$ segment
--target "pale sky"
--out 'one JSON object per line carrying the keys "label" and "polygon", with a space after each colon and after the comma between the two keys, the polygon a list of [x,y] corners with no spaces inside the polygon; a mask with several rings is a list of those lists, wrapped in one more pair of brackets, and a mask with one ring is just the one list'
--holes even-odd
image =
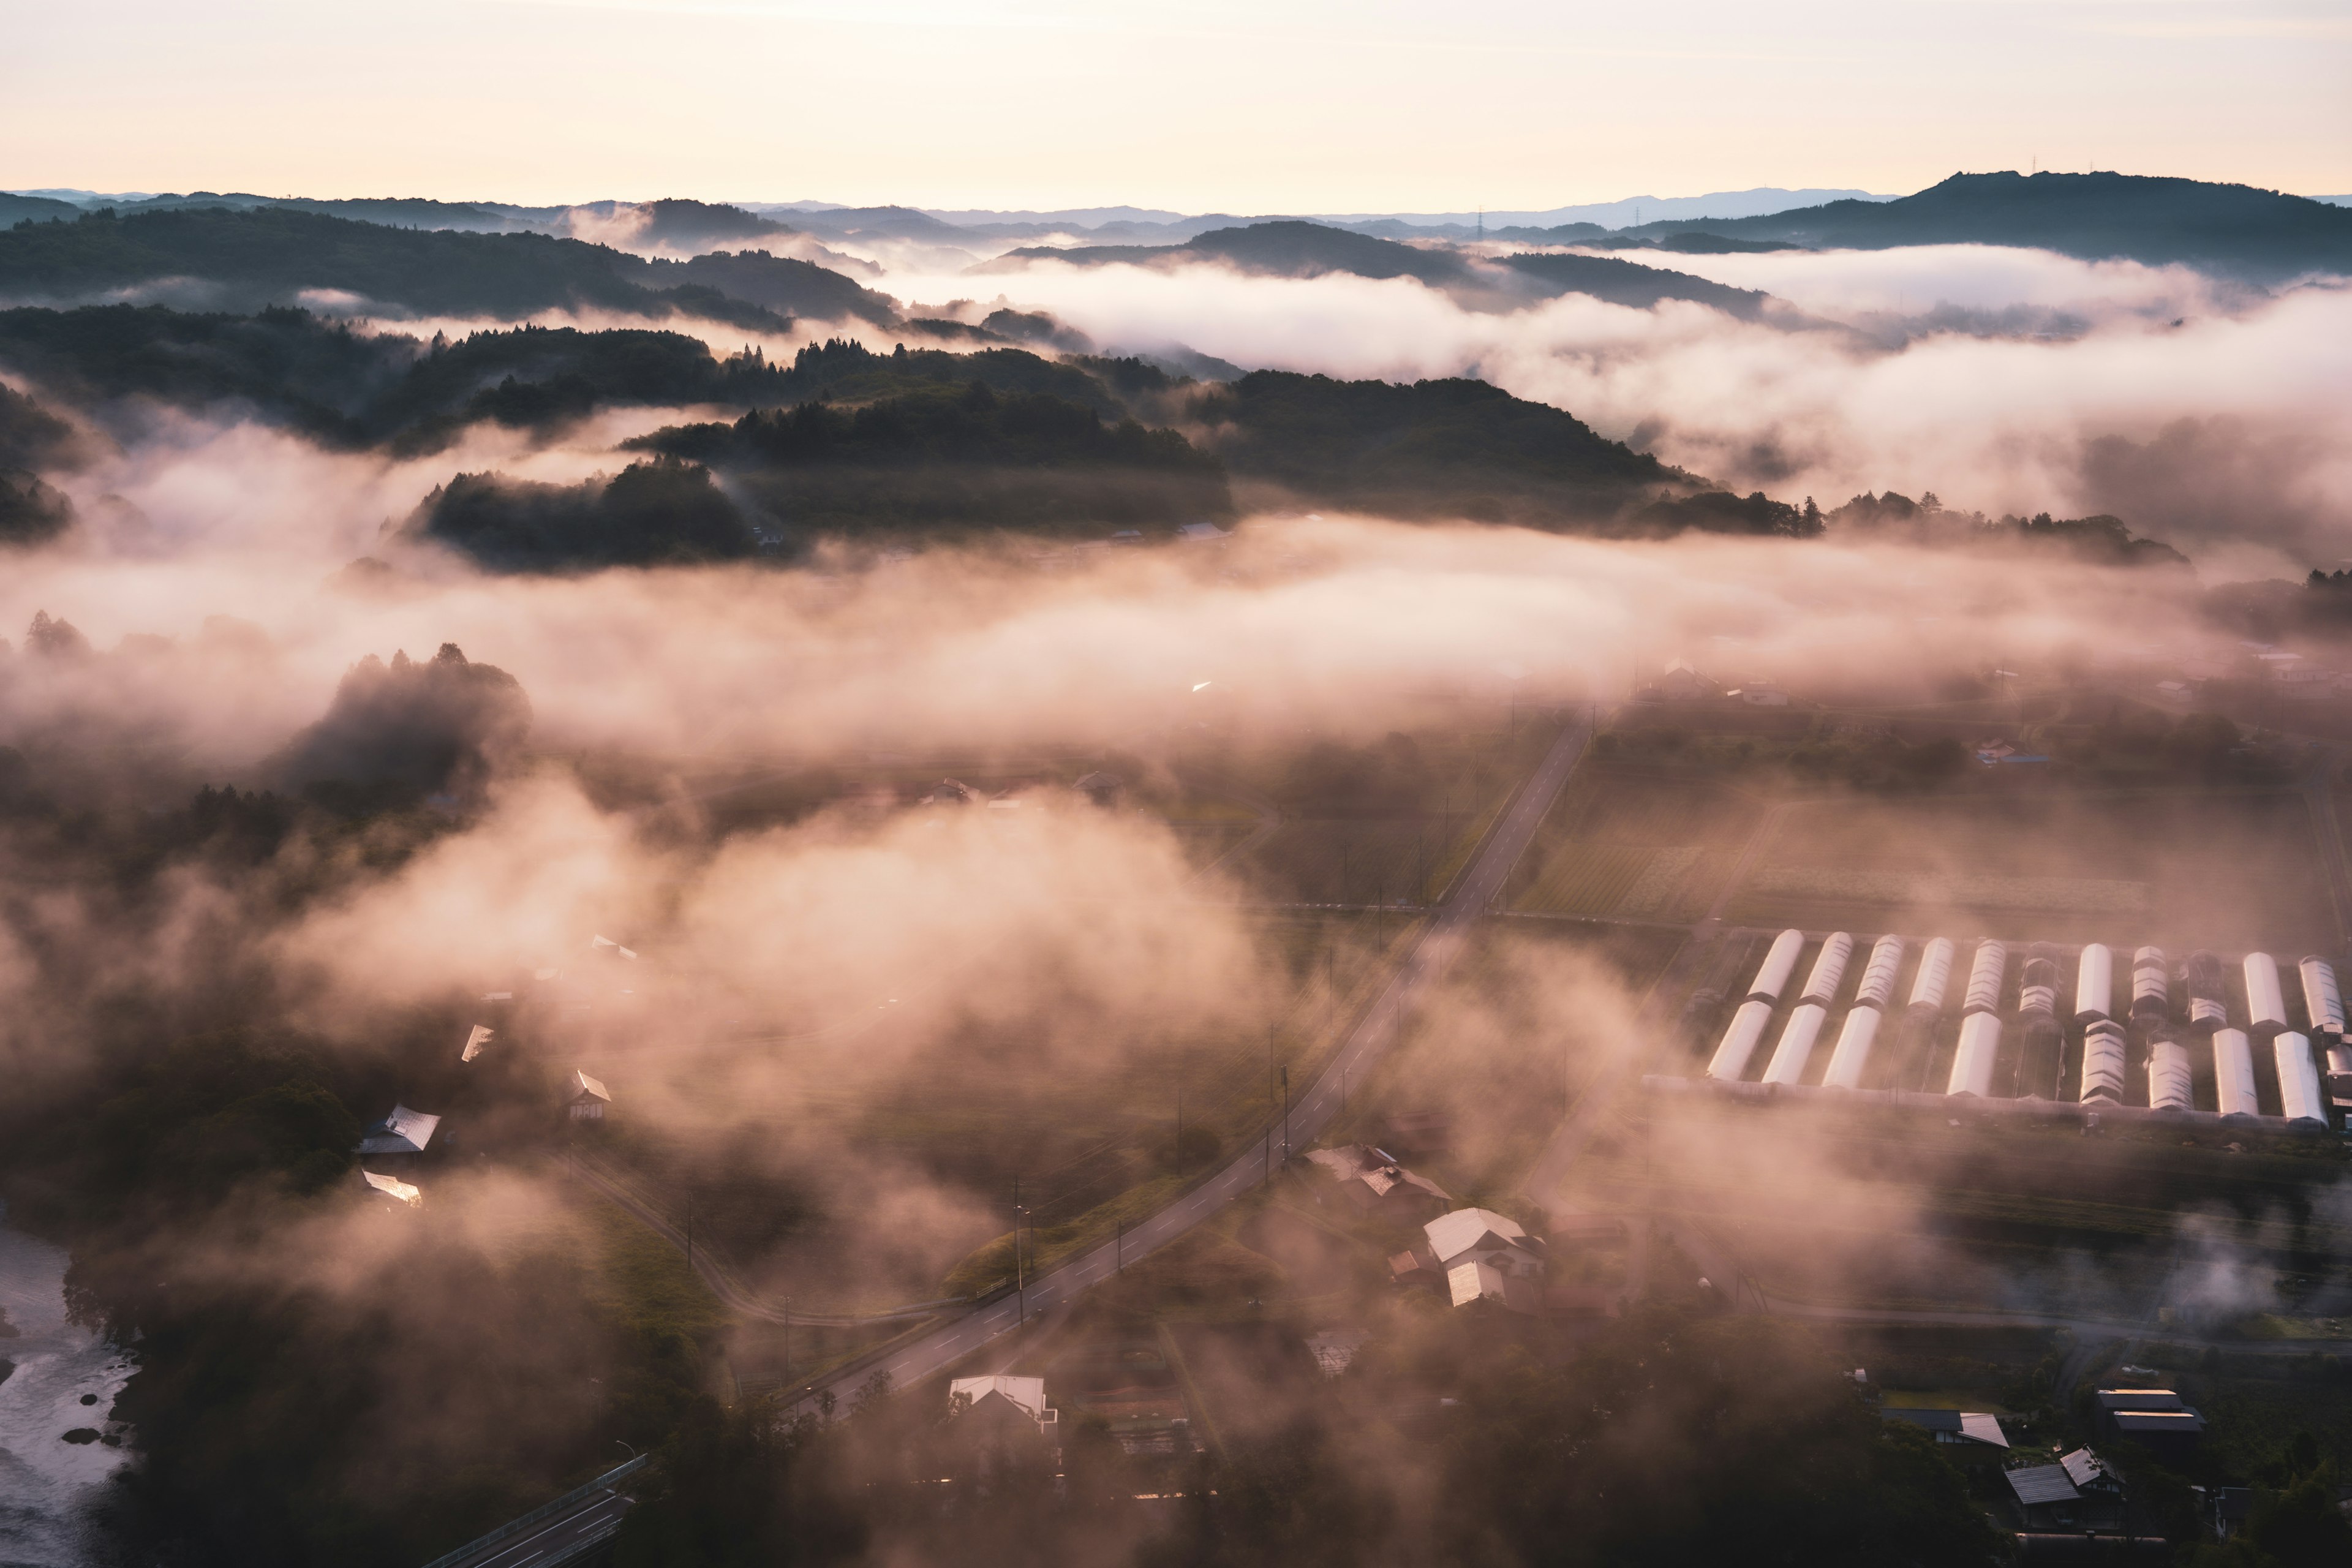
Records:
{"label": "pale sky", "polygon": [[1238,213],[1508,209],[1769,185],[1912,191],[1958,170],[2095,168],[2235,181],[2311,195],[2352,192],[2352,5],[2340,0],[1642,0],[1404,4],[1397,0],[0,0],[0,186],[557,201],[664,196],[1037,208],[1116,204]]}

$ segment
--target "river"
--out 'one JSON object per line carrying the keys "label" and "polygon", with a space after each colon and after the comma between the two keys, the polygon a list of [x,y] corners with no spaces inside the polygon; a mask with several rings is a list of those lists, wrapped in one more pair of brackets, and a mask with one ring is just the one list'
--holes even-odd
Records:
{"label": "river", "polygon": [[63,1289],[66,1251],[6,1226],[5,1205],[0,1205],[0,1305],[16,1334],[0,1338],[0,1362],[15,1364],[0,1384],[0,1563],[9,1568],[89,1568],[103,1560],[93,1529],[85,1521],[87,1507],[127,1456],[102,1438],[123,1436],[109,1420],[114,1400],[134,1368],[131,1357],[89,1331],[68,1322]]}

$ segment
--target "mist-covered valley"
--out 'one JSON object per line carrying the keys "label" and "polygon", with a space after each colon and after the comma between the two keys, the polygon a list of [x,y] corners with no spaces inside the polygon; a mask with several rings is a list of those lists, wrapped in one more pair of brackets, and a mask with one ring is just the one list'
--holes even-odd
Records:
{"label": "mist-covered valley", "polygon": [[[2340,1134],[2352,1064],[2298,960],[2342,967],[2352,893],[2336,823],[2352,729],[2352,311],[2345,208],[2242,187],[2095,175],[1984,176],[1894,199],[1728,203],[1653,222],[1242,218],[605,201],[559,205],[257,197],[0,197],[0,1542],[36,1563],[995,1562],[1688,1563],[1755,1547],[1787,1562],[1977,1563],[2092,1529],[2189,1562],[2315,1563],[2337,1547],[2352,1248]],[[1789,1039],[1806,1004],[1853,1017],[1882,933],[1908,991],[1929,941],[2007,944],[1983,1009],[2011,1020],[1993,1091],[1961,1090],[1959,990],[1841,1082]],[[2064,1018],[2044,1074],[2025,967],[2091,994],[2092,946],[2170,976],[2104,1099],[2086,1063],[2104,1005]],[[2132,1437],[2097,1392],[2162,1384],[2200,1425],[2192,1445]],[[2007,1477],[2094,1445],[2105,1467],[2062,1521]],[[1760,994],[1790,1059],[1718,1072],[1718,1042]],[[2157,1104],[2161,1047],[2193,1055],[2182,1104]],[[2256,1035],[2241,1092],[2221,1028]],[[1926,1412],[1993,1424],[1967,1449]],[[1808,964],[1762,985],[1783,931]],[[2253,959],[2289,975],[2270,1017]]]}

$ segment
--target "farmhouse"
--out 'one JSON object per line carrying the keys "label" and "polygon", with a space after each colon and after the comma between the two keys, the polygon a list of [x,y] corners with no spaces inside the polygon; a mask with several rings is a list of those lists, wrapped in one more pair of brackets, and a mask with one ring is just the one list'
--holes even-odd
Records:
{"label": "farmhouse", "polygon": [[572,1076],[566,1104],[572,1121],[603,1121],[612,1097],[602,1081],[576,1069]]}
{"label": "farmhouse", "polygon": [[1542,1278],[1548,1258],[1544,1244],[1506,1215],[1475,1207],[1456,1210],[1428,1222],[1423,1227],[1429,1253],[1444,1279],[1452,1303],[1458,1307],[1478,1300],[1492,1300],[1510,1310],[1531,1313],[1541,1311],[1544,1302]]}
{"label": "farmhouse", "polygon": [[420,1112],[398,1103],[383,1119],[367,1130],[356,1152],[362,1155],[414,1155],[422,1153],[433,1137],[441,1117]]}

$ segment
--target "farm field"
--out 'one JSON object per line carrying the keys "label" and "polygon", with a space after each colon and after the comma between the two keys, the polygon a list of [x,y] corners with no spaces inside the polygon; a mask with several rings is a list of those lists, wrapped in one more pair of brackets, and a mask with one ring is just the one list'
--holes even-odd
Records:
{"label": "farm field", "polygon": [[2081,942],[2299,952],[2333,947],[2337,939],[2309,815],[2302,795],[2281,791],[1845,799],[1794,803],[1778,811],[1759,856],[1725,913],[1743,924]]}
{"label": "farm field", "polygon": [[1558,732],[1559,720],[1524,715],[1515,730],[1431,729],[1395,732],[1366,745],[1317,740],[1275,753],[1227,760],[1202,775],[1276,805],[1285,820],[1274,834],[1232,868],[1265,898],[1282,902],[1426,904],[1442,898],[1517,786]]}
{"label": "farm field", "polygon": [[1580,773],[1556,804],[1515,876],[1508,907],[1526,911],[1601,915],[1673,921],[1696,920],[1712,901],[1763,810],[1762,801],[1726,784],[1593,764]]}
{"label": "farm field", "polygon": [[1438,899],[1466,854],[1456,847],[1484,832],[1484,820],[1457,816],[1288,819],[1251,853],[1241,858],[1232,869],[1265,895],[1286,901],[1339,904],[1430,903]]}
{"label": "farm field", "polygon": [[1517,1182],[1590,1075],[1587,1064],[1664,971],[1685,940],[1680,931],[1510,917],[1483,921],[1442,992],[1409,1020],[1404,1042],[1365,1083],[1351,1089],[1349,1110],[1327,1135],[1327,1142],[1381,1142],[1390,1114],[1438,1111],[1451,1122],[1448,1148],[1412,1162],[1457,1197],[1509,1209]]}
{"label": "farm field", "polygon": [[[1296,1083],[1311,1075],[1418,920],[1403,913],[1336,912],[1265,915],[1251,923],[1282,997],[1256,1028],[1109,1043],[1091,1060],[1042,1060],[1024,1052],[1019,1036],[974,1023],[922,1049],[877,1025],[860,1052],[895,1064],[887,1081],[844,1088],[824,1074],[782,1077],[755,1118],[719,1100],[701,1109],[728,1136],[698,1137],[688,1104],[659,1142],[612,1128],[604,1152],[625,1169],[635,1191],[675,1223],[682,1223],[691,1193],[702,1238],[755,1289],[786,1289],[813,1311],[872,1307],[875,1283],[811,1278],[857,1226],[856,1197],[835,1172],[793,1170],[790,1150],[816,1128],[842,1136],[875,1163],[909,1167],[971,1196],[981,1217],[940,1238],[920,1277],[898,1279],[898,1301],[941,1295],[941,1278],[999,1244],[1015,1179],[1043,1247],[1077,1244],[1118,1217],[1108,1205],[1136,1206],[1166,1184],[1227,1155],[1255,1133],[1279,1099],[1278,1070],[1286,1064]],[[958,1289],[989,1286],[965,1268]]]}

